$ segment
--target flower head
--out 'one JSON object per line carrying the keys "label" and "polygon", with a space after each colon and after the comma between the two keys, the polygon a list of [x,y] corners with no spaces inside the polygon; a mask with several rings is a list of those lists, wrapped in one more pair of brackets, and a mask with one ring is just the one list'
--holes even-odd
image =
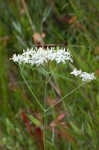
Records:
{"label": "flower head", "polygon": [[16,55],[15,53],[11,59],[12,60],[15,62],[19,63],[19,64],[23,63],[27,63],[31,65],[37,65],[37,66],[48,62],[49,61],[55,61],[57,63],[61,63],[61,62],[65,64],[67,60],[68,61],[73,62],[72,57],[68,49],[67,52],[65,49],[61,49],[57,50],[53,47],[54,48],[49,49],[51,48],[44,49],[44,48],[27,49],[25,52],[23,49],[23,53],[20,55]]}
{"label": "flower head", "polygon": [[90,82],[92,80],[96,79],[95,75],[93,74],[95,73],[90,73],[80,71],[82,70],[77,70],[76,67],[70,74],[74,75],[75,76],[79,76],[82,80],[82,81],[86,82]]}
{"label": "flower head", "polygon": [[97,78],[93,75],[95,74],[93,73],[82,72],[80,76],[82,79],[82,81],[86,82],[90,82],[91,80],[95,80]]}
{"label": "flower head", "polygon": [[83,72],[81,70],[77,70],[76,67],[70,74],[77,76],[81,74]]}

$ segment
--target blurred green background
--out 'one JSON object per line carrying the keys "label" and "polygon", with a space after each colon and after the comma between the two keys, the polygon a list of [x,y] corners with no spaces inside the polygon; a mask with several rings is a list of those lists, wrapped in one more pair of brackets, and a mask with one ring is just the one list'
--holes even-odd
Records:
{"label": "blurred green background", "polygon": [[[92,1],[86,0],[22,0],[0,0],[0,150],[33,150],[44,149],[43,136],[42,138],[43,131],[41,126],[43,125],[43,114],[34,99],[21,76],[19,67],[8,59],[15,53],[21,53],[23,49],[31,48],[38,43],[57,44],[66,42],[66,48],[69,48],[74,58],[74,63],[77,68],[82,68],[83,71],[90,72],[95,72],[96,80],[87,84],[72,94],[64,100],[64,105],[59,105],[51,109],[47,114],[46,150],[98,150],[99,148],[99,21],[99,1],[97,0]],[[66,94],[79,85],[81,81],[75,81],[75,79],[69,79],[67,71],[70,69],[66,66],[62,65],[54,66],[53,64],[52,69],[53,73],[56,71],[56,75],[53,74],[52,80],[53,80],[54,85],[50,83],[46,89],[47,93],[46,103],[49,106]],[[28,84],[43,105],[43,92],[45,85],[45,78],[44,73],[40,74],[42,70],[37,71],[33,71],[33,68],[26,67],[22,70]],[[28,115],[31,115],[33,119],[29,119]]]}

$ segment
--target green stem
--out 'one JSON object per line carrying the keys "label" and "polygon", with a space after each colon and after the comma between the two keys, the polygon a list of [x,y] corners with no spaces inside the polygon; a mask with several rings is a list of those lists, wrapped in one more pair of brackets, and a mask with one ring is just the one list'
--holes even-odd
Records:
{"label": "green stem", "polygon": [[[43,136],[44,146],[44,150],[46,150],[46,129],[47,123],[46,112],[45,110],[44,115],[44,130],[43,134],[44,132]],[[45,86],[44,99],[44,109],[46,110],[46,104],[47,90],[47,86],[49,78],[49,76],[50,75],[46,74]]]}
{"label": "green stem", "polygon": [[49,110],[49,109],[53,108],[53,107],[62,102],[63,102],[64,99],[72,94],[82,86],[86,83],[82,83],[84,84],[81,84],[76,88],[72,90],[72,91],[67,94],[61,99],[57,102],[49,107],[46,111],[47,113]]}
{"label": "green stem", "polygon": [[35,100],[40,107],[43,111],[43,112],[47,112],[46,111],[40,103],[36,96],[30,87],[24,76],[22,72],[22,70],[20,66],[19,64],[19,66],[21,75],[26,85],[31,93],[35,99]]}
{"label": "green stem", "polygon": [[26,13],[27,18],[28,18],[30,24],[33,32],[37,31],[36,30],[31,18],[29,13],[27,5],[25,1],[26,0],[21,0]]}

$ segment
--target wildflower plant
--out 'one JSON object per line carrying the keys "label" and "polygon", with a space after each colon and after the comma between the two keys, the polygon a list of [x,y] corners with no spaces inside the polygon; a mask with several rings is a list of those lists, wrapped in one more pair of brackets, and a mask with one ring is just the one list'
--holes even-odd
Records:
{"label": "wildflower plant", "polygon": [[[32,94],[35,100],[38,104],[42,110],[44,114],[44,123],[43,128],[44,142],[44,146],[46,146],[46,125],[47,127],[46,118],[46,113],[53,107],[62,102],[64,103],[64,99],[68,96],[69,96],[79,89],[84,84],[96,79],[94,73],[90,73],[84,72],[80,69],[81,70],[77,70],[76,67],[74,67],[73,62],[73,58],[69,49],[62,48],[58,47],[57,48],[53,47],[45,49],[46,48],[37,48],[38,47],[34,48],[28,49],[25,51],[24,49],[22,54],[18,54],[18,55],[15,54],[9,59],[16,63],[18,63],[20,68],[20,72],[24,81],[26,84],[28,88]],[[81,84],[79,85],[64,96],[60,98],[57,102],[53,104],[48,107],[46,103],[46,98],[47,92],[46,90],[48,82],[50,79],[50,77],[53,72],[51,72],[50,68],[51,64],[57,64],[57,66],[60,64],[68,65],[70,68],[71,69],[73,68],[70,72],[69,74],[71,78],[70,79],[71,81],[73,76],[78,77],[81,79]],[[41,70],[45,72],[45,83],[44,100],[44,105],[41,104],[40,101],[35,94],[29,85],[23,73],[22,65],[23,66],[29,64],[33,69],[34,65],[38,71],[40,67],[41,68],[43,69]],[[73,67],[70,66],[71,63]],[[55,72],[54,73],[55,75]]]}

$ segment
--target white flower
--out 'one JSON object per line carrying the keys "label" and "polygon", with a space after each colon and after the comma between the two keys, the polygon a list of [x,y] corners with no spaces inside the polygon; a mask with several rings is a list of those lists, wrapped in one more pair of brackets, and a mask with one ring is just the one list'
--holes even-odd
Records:
{"label": "white flower", "polygon": [[76,67],[70,74],[77,76],[81,74],[83,72],[81,70],[77,70]]}
{"label": "white flower", "polygon": [[93,75],[95,74],[93,73],[82,72],[80,76],[82,79],[82,81],[86,82],[90,82],[91,80],[95,80],[97,78]]}
{"label": "white flower", "polygon": [[43,48],[27,49],[25,52],[23,49],[23,53],[20,55],[16,55],[15,53],[11,59],[12,60],[15,62],[19,63],[19,64],[23,63],[27,63],[33,65],[34,65],[34,64],[38,66],[39,65],[46,63],[49,61],[56,61],[56,63],[66,63],[66,61],[68,61],[73,62],[72,57],[68,49],[67,51],[64,49],[62,49],[56,50],[54,47],[50,49],[49,48],[45,49]]}
{"label": "white flower", "polygon": [[72,57],[71,59],[71,55],[68,49],[67,50],[66,52],[65,49],[61,49],[57,51],[55,60],[56,60],[57,63],[60,63],[61,62],[65,64],[66,61],[68,60],[72,62],[73,62]]}
{"label": "white flower", "polygon": [[82,81],[86,82],[90,82],[91,80],[95,80],[96,78],[94,74],[95,73],[90,73],[80,71],[82,70],[77,70],[76,67],[70,74],[74,75],[75,76],[79,76],[82,80]]}

